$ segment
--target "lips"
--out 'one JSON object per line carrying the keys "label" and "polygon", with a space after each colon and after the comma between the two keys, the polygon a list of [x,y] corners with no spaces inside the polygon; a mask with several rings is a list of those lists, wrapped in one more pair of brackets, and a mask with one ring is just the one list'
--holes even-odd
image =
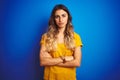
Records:
{"label": "lips", "polygon": [[58,23],[59,25],[63,25],[65,23]]}

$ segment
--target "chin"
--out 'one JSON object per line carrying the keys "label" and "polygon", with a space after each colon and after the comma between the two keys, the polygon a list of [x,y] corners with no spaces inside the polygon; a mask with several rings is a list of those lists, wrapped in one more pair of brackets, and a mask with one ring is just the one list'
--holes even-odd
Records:
{"label": "chin", "polygon": [[61,25],[57,26],[60,28],[64,28],[66,26]]}

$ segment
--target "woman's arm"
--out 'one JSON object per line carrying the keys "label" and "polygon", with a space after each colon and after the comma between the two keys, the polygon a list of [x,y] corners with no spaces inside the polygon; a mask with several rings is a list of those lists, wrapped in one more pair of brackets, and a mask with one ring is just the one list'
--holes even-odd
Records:
{"label": "woman's arm", "polygon": [[41,45],[40,51],[39,55],[40,54],[39,58],[40,56],[40,66],[51,66],[56,65],[63,62],[63,61],[60,57],[58,58],[52,58],[52,57],[46,50],[44,45]]}
{"label": "woman's arm", "polygon": [[79,67],[80,66],[81,58],[81,47],[76,47],[74,53],[73,57],[74,59],[70,61],[66,61],[65,63],[61,63],[57,64],[57,66],[66,67]]}
{"label": "woman's arm", "polygon": [[52,57],[46,50],[44,45],[41,45],[40,54],[40,66],[53,66],[54,65],[64,67],[76,67],[80,66],[81,56],[81,47],[79,47],[75,48],[74,55],[72,56],[65,56],[65,61],[67,62],[63,63],[64,61],[60,58],[62,57],[56,58],[52,58]]}

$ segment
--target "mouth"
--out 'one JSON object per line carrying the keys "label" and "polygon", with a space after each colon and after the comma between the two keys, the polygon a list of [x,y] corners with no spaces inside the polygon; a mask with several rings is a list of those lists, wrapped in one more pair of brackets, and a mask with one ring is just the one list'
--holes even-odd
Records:
{"label": "mouth", "polygon": [[59,25],[63,25],[65,23],[58,23]]}

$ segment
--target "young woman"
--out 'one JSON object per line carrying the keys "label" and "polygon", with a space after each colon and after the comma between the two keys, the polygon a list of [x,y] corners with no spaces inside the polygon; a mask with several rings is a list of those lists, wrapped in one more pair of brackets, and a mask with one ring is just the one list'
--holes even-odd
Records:
{"label": "young woman", "polygon": [[61,4],[58,4],[53,8],[49,22],[49,25],[48,30],[44,35],[43,33],[42,38],[40,42],[40,47],[41,45],[40,52],[40,66],[45,66],[44,73],[44,80],[76,80],[76,67],[78,67],[80,66],[81,58],[81,50],[82,44],[81,39],[79,35],[73,31],[73,26],[71,22],[72,20],[72,18],[69,12],[67,7]]}

